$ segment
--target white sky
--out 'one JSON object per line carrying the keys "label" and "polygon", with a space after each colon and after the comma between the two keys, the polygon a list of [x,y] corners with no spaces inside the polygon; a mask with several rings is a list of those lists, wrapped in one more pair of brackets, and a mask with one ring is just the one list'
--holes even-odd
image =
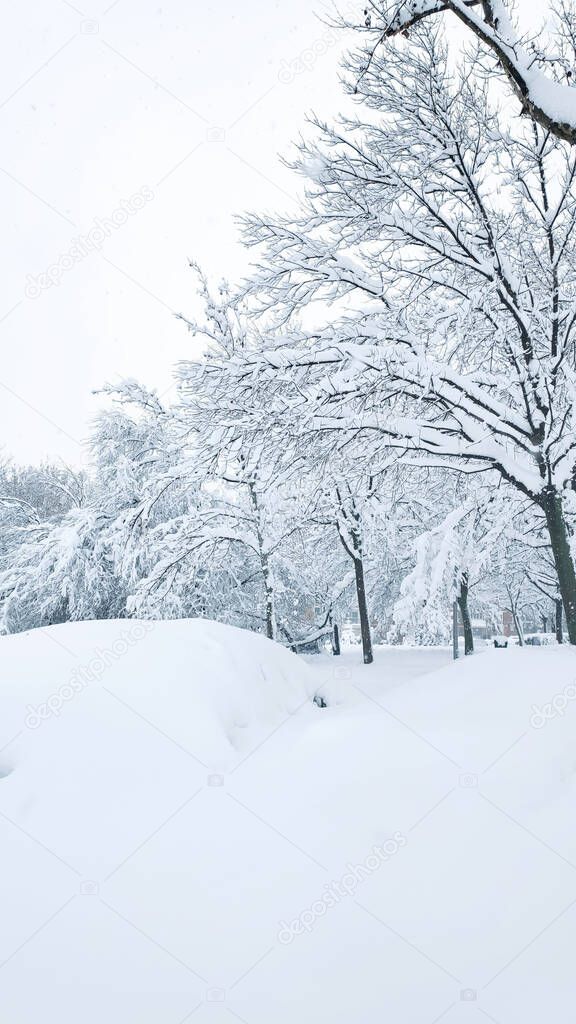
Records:
{"label": "white sky", "polygon": [[[191,354],[192,338],[171,313],[193,309],[193,280],[186,258],[196,258],[213,278],[240,276],[250,257],[240,246],[233,215],[247,209],[289,208],[298,182],[278,161],[302,128],[306,111],[331,115],[342,101],[337,76],[337,52],[343,42],[314,17],[323,10],[321,0],[220,0],[219,4],[187,0],[22,0],[11,6],[0,49],[0,128],[3,144],[0,160],[0,205],[4,230],[0,299],[0,449],[20,462],[58,456],[75,465],[85,457],[82,444],[99,401],[90,393],[104,383],[132,375],[163,392],[170,387],[172,364]],[[107,236],[101,249],[80,259],[50,288],[40,288],[37,280],[94,227],[95,218],[104,221],[145,186],[155,196]],[[285,82],[287,67],[302,54],[309,67]]]}
{"label": "white sky", "polygon": [[[91,393],[104,384],[130,375],[163,393],[170,389],[173,363],[192,354],[193,339],[172,312],[191,313],[195,305],[193,276],[186,263],[189,257],[201,263],[212,280],[241,278],[251,257],[240,245],[234,216],[246,210],[289,209],[300,181],[280,164],[279,153],[288,155],[311,109],[328,118],[342,108],[343,97],[338,78],[338,55],[346,40],[318,19],[334,9],[328,0],[222,0],[218,3],[181,0],[21,0],[10,6],[0,47],[0,210],[4,232],[0,281],[0,454],[23,462],[60,457],[74,465],[84,460],[90,421],[102,400]],[[50,288],[39,287],[39,279],[101,222],[105,223],[144,187],[155,196],[121,226],[110,228],[101,249],[81,258]],[[520,0],[519,9],[524,27],[542,17],[537,0]],[[352,18],[362,14],[362,0],[338,0],[337,7]],[[450,35],[461,39],[456,19],[449,19]]]}

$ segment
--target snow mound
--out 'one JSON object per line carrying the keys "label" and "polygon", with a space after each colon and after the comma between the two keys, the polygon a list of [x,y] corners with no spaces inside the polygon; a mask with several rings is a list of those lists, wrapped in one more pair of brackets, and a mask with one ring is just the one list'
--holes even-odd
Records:
{"label": "snow mound", "polygon": [[138,759],[130,731],[122,741],[130,715],[154,729],[208,768],[227,768],[284,719],[311,700],[314,686],[307,667],[294,655],[260,635],[202,619],[166,621],[115,620],[71,623],[1,638],[2,689],[2,732],[25,730],[10,748],[10,760],[0,773],[10,773],[15,765],[24,772],[32,761],[41,762],[49,748],[57,746],[60,753],[68,746],[71,765],[76,752],[104,768],[118,754],[121,769],[124,758]]}

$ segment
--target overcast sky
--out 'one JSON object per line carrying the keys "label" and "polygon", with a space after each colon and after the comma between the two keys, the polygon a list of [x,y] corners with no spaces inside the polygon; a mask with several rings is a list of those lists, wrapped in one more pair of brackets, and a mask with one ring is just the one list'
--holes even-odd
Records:
{"label": "overcast sky", "polygon": [[193,309],[193,284],[186,258],[199,260],[214,279],[238,277],[250,258],[240,246],[233,215],[246,209],[289,208],[299,184],[280,163],[278,153],[287,154],[310,109],[329,115],[338,109],[337,52],[343,43],[314,16],[323,11],[322,1],[220,0],[219,4],[185,0],[77,0],[23,0],[9,7],[10,30],[4,29],[0,67],[0,115],[3,144],[0,165],[0,190],[4,230],[0,302],[2,361],[0,369],[0,448],[20,462],[55,456],[77,465],[84,458],[83,445],[98,402],[90,393],[104,383],[132,375],[164,392],[170,385],[172,364],[191,354],[193,340],[171,313]]}

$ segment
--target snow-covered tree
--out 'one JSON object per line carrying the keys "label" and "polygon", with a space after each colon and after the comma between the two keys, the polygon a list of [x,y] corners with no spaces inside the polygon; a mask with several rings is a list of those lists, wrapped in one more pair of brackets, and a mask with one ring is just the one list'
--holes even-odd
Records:
{"label": "snow-covered tree", "polygon": [[89,485],[82,475],[12,476],[0,468],[0,596],[6,630],[82,617],[204,615],[262,631],[294,648],[330,637],[337,649],[335,626],[358,614],[365,662],[372,660],[372,633],[385,634],[396,607],[396,626],[414,636],[442,635],[452,600],[460,603],[467,653],[473,648],[468,597],[488,614],[509,606],[522,632],[522,615],[562,598],[570,642],[576,643],[576,572],[571,544],[576,504],[576,356],[576,149],[543,127],[535,113],[513,121],[498,108],[499,80],[480,43],[454,68],[435,18],[421,16],[441,7],[412,4],[410,35],[348,58],[349,90],[358,111],[333,127],[315,119],[313,140],[302,143],[294,168],[307,179],[307,191],[298,216],[253,216],[246,219],[246,238],[260,252],[259,263],[239,296],[210,290],[200,274],[201,321],[187,322],[194,339],[193,357],[177,367],[178,398],[170,406],[132,380],[107,391],[113,403],[95,425]]}
{"label": "snow-covered tree", "polygon": [[[350,68],[361,115],[334,128],[317,122],[317,141],[303,145],[298,167],[309,180],[307,208],[299,218],[251,216],[247,223],[248,239],[264,251],[250,294],[269,321],[283,326],[283,337],[262,331],[259,350],[235,355],[237,385],[227,409],[238,430],[276,432],[277,442],[296,448],[320,438],[325,454],[354,442],[374,472],[393,448],[407,464],[428,465],[470,473],[490,471],[542,511],[546,521],[571,642],[576,644],[576,579],[564,499],[575,478],[574,342],[576,283],[575,151],[527,119],[511,127],[492,102],[489,79],[477,53],[466,56],[457,72],[451,71],[442,40],[426,21],[409,44],[375,55],[359,80],[361,59],[352,59]],[[319,326],[304,332],[297,322],[305,303]]]}
{"label": "snow-covered tree", "polygon": [[389,0],[383,3],[370,2],[366,8],[364,22],[353,26],[371,37],[364,56],[368,66],[376,49],[385,40],[398,35],[408,36],[412,27],[427,18],[447,12],[455,16],[494,57],[520,103],[521,112],[533,118],[544,130],[573,145],[576,141],[576,112],[573,92],[576,46],[576,20],[573,3],[563,0],[556,5],[544,5],[541,14],[545,19],[544,31],[522,32],[515,22],[512,2],[508,0]]}
{"label": "snow-covered tree", "polygon": [[89,507],[71,510],[58,524],[45,523],[26,525],[19,533],[19,542],[10,549],[0,576],[0,594],[3,630],[11,632],[72,620],[120,617],[123,613],[124,601],[106,543],[106,536],[98,509]]}
{"label": "snow-covered tree", "polygon": [[491,598],[501,590],[501,558],[505,559],[510,543],[519,536],[514,523],[514,512],[521,512],[503,491],[495,489],[493,480],[474,479],[449,481],[435,514],[429,516],[435,523],[417,536],[414,542],[415,559],[413,567],[403,580],[394,611],[395,628],[416,637],[426,635],[430,638],[448,638],[451,627],[450,621],[453,602],[457,603],[463,630],[465,656],[474,653],[474,643],[470,599],[491,618]]}

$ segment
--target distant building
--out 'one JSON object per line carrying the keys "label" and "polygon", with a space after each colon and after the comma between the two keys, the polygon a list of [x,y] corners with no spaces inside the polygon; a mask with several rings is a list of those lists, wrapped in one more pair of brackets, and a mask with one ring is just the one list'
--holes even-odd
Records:
{"label": "distant building", "polygon": [[[502,632],[504,636],[509,637],[518,635],[514,622],[513,616],[509,609],[505,609],[502,613]],[[540,632],[542,628],[542,625],[530,619],[521,618],[521,624],[524,635]]]}
{"label": "distant building", "polygon": [[[479,618],[472,618],[471,622],[473,637],[480,639],[486,639],[492,636],[493,630],[491,626],[483,619]],[[464,634],[463,627],[459,616],[458,634],[461,638]]]}
{"label": "distant building", "polygon": [[516,627],[515,629],[512,613],[508,610],[504,610],[502,614],[502,632],[504,636],[508,637],[512,635],[516,635]]}

